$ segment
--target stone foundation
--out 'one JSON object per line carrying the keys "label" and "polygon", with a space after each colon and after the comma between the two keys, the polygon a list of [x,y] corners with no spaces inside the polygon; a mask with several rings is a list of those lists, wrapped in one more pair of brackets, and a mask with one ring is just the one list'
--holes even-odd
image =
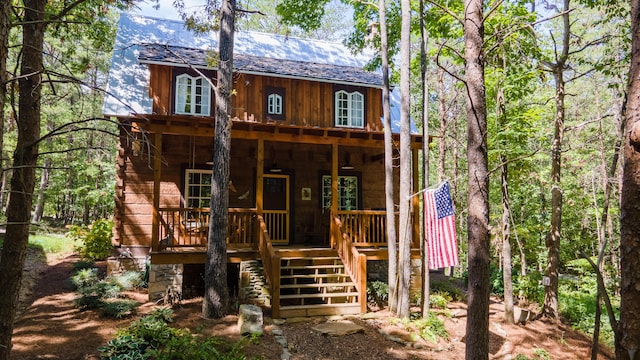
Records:
{"label": "stone foundation", "polygon": [[156,301],[164,298],[168,288],[170,288],[175,292],[182,293],[183,279],[183,273],[184,271],[183,264],[151,264],[149,274],[149,285],[148,292],[150,301]]}
{"label": "stone foundation", "polygon": [[107,273],[109,276],[116,275],[121,275],[125,272],[130,271],[146,271],[146,257],[120,257],[111,257],[107,258]]}
{"label": "stone foundation", "polygon": [[255,260],[250,261],[244,261],[240,263],[240,274],[238,294],[238,300],[242,303],[252,303],[256,305],[268,307],[271,305],[271,297],[268,285],[264,276],[262,262]]}

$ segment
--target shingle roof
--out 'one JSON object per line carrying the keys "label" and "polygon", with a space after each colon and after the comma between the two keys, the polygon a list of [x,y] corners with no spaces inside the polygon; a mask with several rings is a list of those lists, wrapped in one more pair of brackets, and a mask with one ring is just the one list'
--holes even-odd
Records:
{"label": "shingle roof", "polygon": [[[317,63],[313,62],[278,59],[241,54],[235,54],[233,61],[235,70],[241,73],[255,73],[285,77],[312,79],[319,81],[326,81],[334,83],[345,83],[359,85],[381,87],[383,83],[381,75],[376,73],[365,71],[358,67]],[[197,67],[208,67],[207,59],[211,57],[211,51],[169,45],[153,44],[144,44],[140,49],[138,60],[142,63],[152,63],[187,64]]]}

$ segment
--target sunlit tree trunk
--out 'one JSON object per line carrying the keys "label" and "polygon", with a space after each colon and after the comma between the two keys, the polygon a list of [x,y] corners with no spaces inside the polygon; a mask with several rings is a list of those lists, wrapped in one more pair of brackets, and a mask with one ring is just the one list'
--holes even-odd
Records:
{"label": "sunlit tree trunk", "polygon": [[213,167],[208,246],[205,267],[205,292],[203,302],[203,317],[208,318],[219,318],[224,316],[228,310],[229,294],[227,286],[227,264],[226,243],[228,219],[229,170],[231,139],[231,95],[233,84],[233,56],[234,40],[235,0],[224,0],[220,12],[219,51],[219,67],[217,77],[218,81],[216,94],[215,133],[213,148]]}
{"label": "sunlit tree trunk", "polygon": [[41,171],[40,183],[37,194],[36,206],[35,207],[32,219],[32,222],[36,223],[41,221],[43,214],[45,202],[45,193],[49,183],[49,171],[51,167],[51,160],[48,156],[44,161],[44,165]]}
{"label": "sunlit tree trunk", "polygon": [[489,215],[488,186],[489,181],[487,150],[487,137],[486,96],[484,82],[484,48],[483,0],[465,0],[464,28],[465,48],[464,56],[465,64],[465,83],[467,91],[467,99],[466,103],[468,136],[467,145],[468,169],[468,205],[469,209],[467,226],[468,232],[468,288],[466,338],[466,360],[488,359],[489,351],[489,333],[488,329],[489,311],[489,229],[488,225]]}
{"label": "sunlit tree trunk", "polygon": [[[427,63],[428,36],[425,21],[426,15],[424,1],[420,0],[421,15],[420,20],[421,48],[420,54],[421,60],[421,68],[422,90],[421,96],[422,100],[422,133],[423,139],[422,150],[423,156],[422,169],[423,175],[422,188],[425,189],[429,187],[429,115],[429,107]],[[423,232],[420,242],[422,262],[421,266],[422,274],[422,284],[421,308],[423,318],[427,318],[429,313],[430,293],[430,280],[428,256],[424,233],[424,226],[422,226]],[[424,225],[424,212],[422,212],[423,218]]]}
{"label": "sunlit tree trunk", "polygon": [[385,195],[386,217],[388,248],[388,281],[389,289],[388,300],[389,310],[393,312],[397,310],[398,301],[397,292],[397,283],[398,269],[397,262],[398,258],[397,239],[397,232],[395,220],[394,188],[393,169],[393,141],[391,127],[389,91],[390,93],[389,82],[388,43],[386,16],[386,4],[385,0],[379,0],[379,7],[380,28],[381,44],[381,54],[383,83],[383,111],[384,131],[385,153]]}
{"label": "sunlit tree trunk", "polygon": [[410,257],[410,251],[412,239],[412,228],[411,201],[410,197],[412,190],[412,158],[410,130],[410,37],[411,8],[409,0],[401,0],[401,6],[402,18],[400,56],[401,60],[400,79],[401,104],[400,145],[400,183],[399,196],[400,200],[399,217],[399,281],[398,288],[399,298],[397,314],[401,317],[409,318]]}

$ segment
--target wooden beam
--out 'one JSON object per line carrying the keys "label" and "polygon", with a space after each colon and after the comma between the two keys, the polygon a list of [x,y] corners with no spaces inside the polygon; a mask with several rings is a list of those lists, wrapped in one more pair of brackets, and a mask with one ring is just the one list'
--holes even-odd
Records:
{"label": "wooden beam", "polygon": [[[421,243],[420,234],[420,221],[421,217],[420,204],[420,194],[412,197],[413,226],[413,243],[412,248],[419,248]],[[412,162],[413,184],[413,189],[412,193],[416,192],[421,188],[419,180],[419,154],[417,149],[412,149]]]}
{"label": "wooden beam", "polygon": [[153,214],[152,221],[152,251],[158,251],[159,235],[159,226],[160,222],[159,213],[160,197],[162,154],[162,133],[154,133],[154,149],[153,172]]}
{"label": "wooden beam", "polygon": [[264,139],[257,139],[257,150],[256,173],[256,199],[255,197],[256,204],[255,204],[258,215],[262,216],[263,212],[263,196],[264,174]]}
{"label": "wooden beam", "polygon": [[339,148],[337,143],[332,143],[332,153],[331,178],[332,176],[331,185],[331,211],[330,232],[331,236],[330,243],[332,248],[335,248],[336,242],[334,235],[336,232],[335,225],[333,219],[337,215],[338,207],[338,170]]}

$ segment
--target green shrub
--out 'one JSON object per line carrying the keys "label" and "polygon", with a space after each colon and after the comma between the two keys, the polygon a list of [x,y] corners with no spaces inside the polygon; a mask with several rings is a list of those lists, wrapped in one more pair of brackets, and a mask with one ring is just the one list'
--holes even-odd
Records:
{"label": "green shrub", "polygon": [[73,265],[73,269],[76,273],[77,272],[84,269],[88,269],[95,268],[95,262],[91,260],[82,260],[75,262]]}
{"label": "green shrub", "polygon": [[367,284],[367,298],[369,302],[374,303],[380,308],[384,307],[387,303],[388,299],[389,287],[387,283],[380,281],[374,281]]}
{"label": "green shrub", "polygon": [[103,316],[111,318],[120,319],[128,317],[134,315],[136,312],[136,308],[140,305],[138,302],[131,300],[125,299],[123,300],[119,300],[107,302],[104,302],[102,308],[103,312]]}
{"label": "green shrub", "polygon": [[542,273],[535,271],[523,276],[513,276],[513,285],[514,295],[515,295],[532,303],[542,304],[544,299],[544,288],[541,284],[542,278]]}
{"label": "green shrub", "polygon": [[78,271],[71,277],[71,282],[75,289],[81,293],[84,289],[93,287],[97,283],[100,281],[98,274],[98,268],[86,268]]}
{"label": "green shrub", "polygon": [[433,281],[431,284],[431,293],[437,293],[442,295],[447,294],[449,301],[466,301],[466,297],[462,289],[456,286],[452,281],[448,280],[441,281]]}
{"label": "green shrub", "polygon": [[550,360],[551,358],[549,354],[546,350],[537,348],[538,349],[534,349],[534,352],[533,352],[535,360]]}
{"label": "green shrub", "polygon": [[447,340],[449,337],[449,335],[445,328],[444,323],[436,314],[430,312],[426,318],[421,317],[413,320],[408,324],[405,324],[409,327],[415,327],[417,330],[421,338],[422,338],[433,343],[437,343],[438,337]]}
{"label": "green shrub", "polygon": [[103,260],[111,255],[113,247],[111,240],[113,223],[110,220],[102,219],[96,221],[88,227],[84,225],[80,226],[72,226],[69,232],[67,233],[67,237],[75,242],[81,243],[79,244],[76,250],[83,260]]}
{"label": "green shrub", "polygon": [[430,306],[434,308],[440,309],[444,309],[447,308],[447,304],[449,303],[451,298],[450,297],[449,298],[447,293],[437,292],[439,293],[430,294],[429,298],[430,300]]}
{"label": "green shrub", "polygon": [[241,350],[246,340],[234,344],[225,342],[214,337],[203,337],[191,334],[187,329],[178,329],[169,327],[168,323],[172,321],[173,311],[168,308],[160,308],[153,311],[148,315],[133,322],[129,327],[119,330],[116,337],[105,345],[98,348],[102,359],[149,359],[162,360],[185,359],[192,360],[204,359],[239,360],[246,359]]}
{"label": "green shrub", "polygon": [[121,290],[129,290],[141,288],[144,286],[143,273],[136,271],[128,271],[123,274],[118,276],[112,276],[107,279],[107,282],[116,286]]}

